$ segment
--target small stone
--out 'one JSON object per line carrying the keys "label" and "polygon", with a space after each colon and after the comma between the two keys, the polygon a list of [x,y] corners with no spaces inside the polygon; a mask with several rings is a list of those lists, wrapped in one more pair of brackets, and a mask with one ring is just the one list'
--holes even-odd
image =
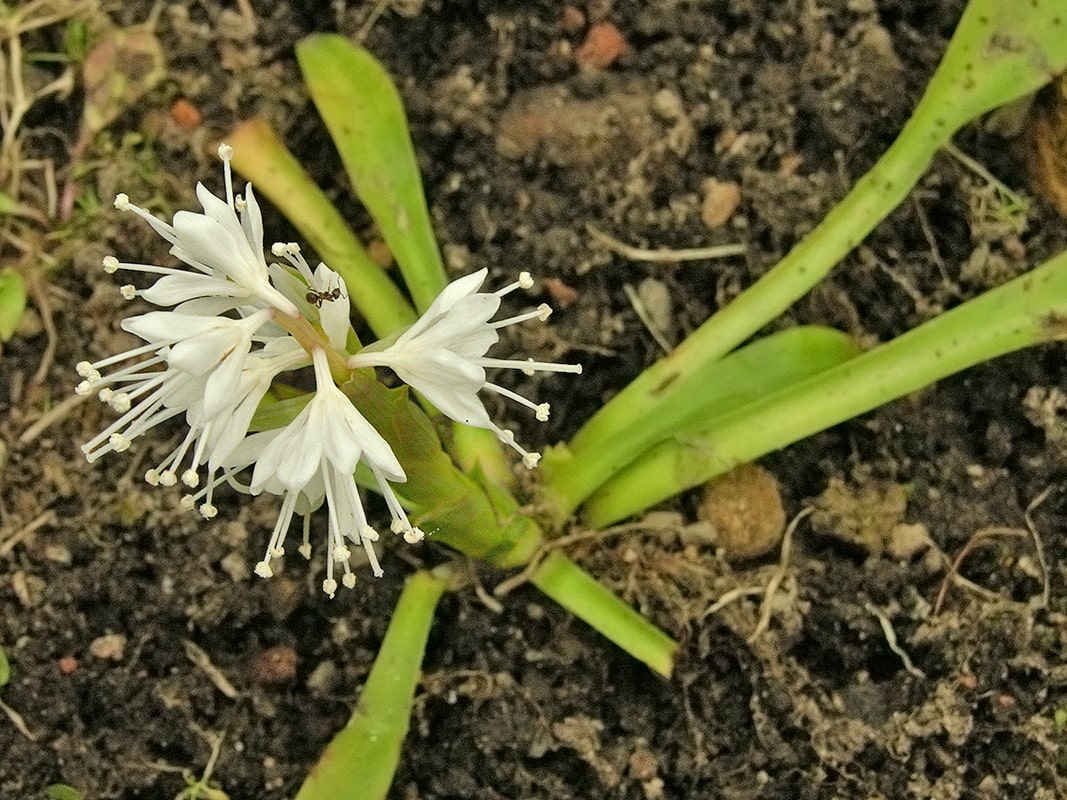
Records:
{"label": "small stone", "polygon": [[731,219],[741,202],[741,191],[738,184],[731,182],[721,182],[713,178],[704,181],[703,188],[704,194],[701,206],[701,218],[706,227],[713,229],[720,227]]}
{"label": "small stone", "polygon": [[79,668],[78,660],[73,656],[68,655],[60,658],[57,663],[58,668],[61,674],[65,675],[69,675],[75,672]]}
{"label": "small stone", "polygon": [[561,13],[560,22],[561,29],[567,33],[574,34],[580,31],[585,25],[586,21],[585,14],[578,8],[572,5],[565,5]]}
{"label": "small stone", "polygon": [[886,547],[886,554],[896,560],[909,561],[922,551],[926,550],[932,543],[928,530],[923,523],[898,523],[891,529]]}
{"label": "small stone", "polygon": [[234,551],[229,553],[220,560],[219,564],[222,569],[230,578],[233,582],[242,582],[246,580],[250,577],[250,571],[247,558],[244,554]]}
{"label": "small stone", "polygon": [[113,633],[111,634],[106,634],[95,639],[89,644],[89,651],[94,657],[106,660],[120,661],[124,658],[124,653],[127,642],[127,638],[121,634]]}
{"label": "small stone", "polygon": [[256,683],[263,685],[272,686],[286,684],[293,680],[296,675],[298,658],[295,649],[287,645],[277,645],[261,651],[252,660],[249,666],[249,677]]}
{"label": "small stone", "polygon": [[328,695],[336,689],[340,680],[340,671],[336,663],[327,659],[316,666],[306,680],[306,687],[313,694],[319,696]]}
{"label": "small stone", "polygon": [[698,512],[701,518],[711,523],[717,533],[717,540],[727,559],[734,560],[752,559],[769,553],[778,546],[784,533],[786,517],[777,482],[769,471],[756,465],[742,465],[711,483],[706,490]]}
{"label": "small stone", "polygon": [[182,129],[188,131],[194,130],[200,126],[202,122],[202,114],[188,99],[178,99],[172,105],[170,109],[170,114],[173,121]]}
{"label": "small stone", "polygon": [[621,56],[629,52],[629,46],[619,30],[612,22],[600,22],[591,26],[583,43],[575,53],[575,62],[582,67],[590,67],[598,69],[605,69],[615,62]]}
{"label": "small stone", "polygon": [[549,277],[541,280],[541,284],[552,300],[553,304],[561,308],[568,308],[576,303],[580,298],[580,293],[574,288],[567,284],[559,278]]}
{"label": "small stone", "polygon": [[70,566],[72,562],[72,553],[66,546],[55,543],[49,543],[44,546],[43,553],[48,560],[63,566]]}

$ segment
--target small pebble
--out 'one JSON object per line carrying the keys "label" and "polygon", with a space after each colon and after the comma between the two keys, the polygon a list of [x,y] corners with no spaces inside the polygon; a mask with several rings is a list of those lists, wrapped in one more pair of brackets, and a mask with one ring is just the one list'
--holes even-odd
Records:
{"label": "small pebble", "polygon": [[615,62],[621,56],[629,52],[629,46],[619,30],[615,25],[609,22],[600,22],[590,27],[583,43],[575,53],[575,61],[579,66],[600,69],[605,69]]}
{"label": "small pebble", "polygon": [[89,652],[94,656],[101,659],[118,661],[122,660],[127,642],[126,637],[121,634],[113,633],[101,636],[93,640],[89,646]]}
{"label": "small pebble", "polygon": [[269,686],[285,684],[293,680],[296,675],[298,658],[295,649],[287,645],[276,645],[260,652],[253,658],[249,666],[249,676],[253,682]]}
{"label": "small pebble", "polygon": [[741,191],[738,184],[731,182],[721,182],[712,178],[704,181],[703,188],[704,194],[701,207],[701,218],[706,227],[714,229],[724,225],[733,216],[741,202]]}
{"label": "small pebble", "polygon": [[784,533],[786,517],[777,482],[770,472],[756,465],[743,465],[711,483],[707,488],[699,508],[699,516],[712,524],[717,534],[717,540],[727,559],[736,560],[755,558],[769,553],[778,546]]}

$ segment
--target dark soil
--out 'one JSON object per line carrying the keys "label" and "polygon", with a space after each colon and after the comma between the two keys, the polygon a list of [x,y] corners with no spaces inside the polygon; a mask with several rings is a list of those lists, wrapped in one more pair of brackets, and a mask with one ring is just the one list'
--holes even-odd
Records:
{"label": "dark soil", "polygon": [[[695,496],[683,496],[640,531],[588,541],[570,554],[684,643],[674,679],[662,681],[527,586],[508,596],[499,614],[465,591],[443,600],[433,629],[412,728],[390,798],[409,800],[620,798],[1054,798],[1067,796],[1067,666],[1065,453],[1054,394],[1067,378],[1060,346],[1006,356],[764,459],[779,482],[788,515],[844,497],[852,510],[800,523],[767,629],[753,639],[761,598],[750,595],[707,613],[728,590],[764,587],[779,570],[777,557],[735,564],[694,533]],[[214,146],[240,119],[265,115],[363,234],[374,237],[299,81],[292,45],[313,30],[356,34],[374,4],[252,1],[254,22],[219,0],[165,4],[154,29],[167,53],[168,77],[114,120],[82,157],[77,224],[68,224],[46,289],[60,342],[44,383],[31,380],[46,352],[39,305],[4,351],[0,381],[0,639],[13,668],[0,699],[25,722],[23,730],[0,714],[0,798],[41,798],[46,784],[65,782],[93,798],[173,798],[208,763],[213,739],[223,735],[213,779],[233,800],[290,798],[357,698],[412,560],[441,561],[433,547],[384,554],[386,577],[329,601],[318,589],[322,577],[298,561],[269,582],[251,576],[277,509],[269,497],[223,505],[219,520],[204,523],[137,479],[163,441],[87,466],[78,449],[108,418],[95,403],[77,407],[27,442],[22,432],[72,392],[75,362],[118,350],[117,322],[128,309],[97,265],[106,252],[158,262],[166,248],[107,202],[119,189],[168,213],[195,206],[194,182],[220,188]],[[941,56],[964,0],[590,0],[569,12],[560,2],[426,2],[383,12],[365,39],[402,87],[440,241],[455,275],[487,265],[497,279],[524,268],[547,280],[557,310],[550,333],[526,346],[584,361],[583,377],[526,388],[553,395],[554,417],[545,427],[514,419],[522,440],[538,446],[565,439],[608,397],[662,353],[622,288],[670,300],[658,323],[672,344],[770,267],[835,203],[893,139]],[[905,204],[779,324],[823,323],[881,342],[1064,249],[1067,226],[1039,201],[1029,209],[1024,233],[996,223],[986,181],[943,154]],[[637,246],[680,248],[745,241],[746,258],[667,265],[628,261],[589,239],[587,224]],[[30,141],[66,176],[82,95],[37,108],[27,128],[47,132]],[[1013,188],[1027,192],[1017,145],[972,126],[956,143]],[[603,70],[578,70],[573,56],[596,20],[617,25],[629,50]],[[715,229],[701,222],[702,187],[708,178],[740,186],[740,207]],[[962,562],[961,574],[987,593],[952,584],[934,613],[946,566],[981,530],[1013,529],[984,539]],[[152,3],[104,1],[106,19],[126,27],[148,19]],[[857,532],[858,502],[891,509],[881,533]],[[900,523],[922,526],[933,548],[900,551]],[[188,100],[203,120],[184,128],[175,101]],[[39,51],[58,47],[59,31],[44,28],[33,42]],[[268,211],[272,239],[293,238],[283,219]],[[1034,538],[1050,566],[1046,606]],[[201,651],[235,691],[195,662]],[[1026,508],[1050,486],[1048,496],[1026,524]]]}

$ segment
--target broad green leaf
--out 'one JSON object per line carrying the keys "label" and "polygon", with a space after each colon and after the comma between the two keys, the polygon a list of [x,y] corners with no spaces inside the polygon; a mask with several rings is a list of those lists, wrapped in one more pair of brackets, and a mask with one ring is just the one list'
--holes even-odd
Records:
{"label": "broad green leaf", "polygon": [[0,647],[0,689],[10,681],[10,665],[3,647]]}
{"label": "broad green leaf", "polygon": [[388,73],[368,51],[335,34],[317,34],[298,42],[296,53],[308,90],[337,148],[356,193],[377,224],[398,265],[417,308],[425,311],[448,282],[436,241],[401,98]]}
{"label": "broad green leaf", "polygon": [[[853,358],[861,351],[848,335],[825,327],[805,326],[787,329],[754,342],[715,362],[688,373],[670,373],[665,377],[661,390],[640,398],[642,414],[624,405],[615,405],[616,412],[640,418],[641,423],[615,428],[615,416],[608,414],[593,419],[568,447],[561,445],[547,451],[541,466],[545,476],[544,496],[561,515],[568,514],[609,479],[653,447],[696,426],[723,415],[793,383]],[[610,428],[614,435],[603,434]]]}
{"label": "broad green leaf", "polygon": [[257,193],[268,198],[306,239],[315,255],[343,277],[352,304],[380,338],[414,323],[416,316],[409,302],[385,273],[371,258],[339,212],[264,120],[253,119],[241,124],[224,139],[234,150],[233,167],[252,183]]}
{"label": "broad green leaf", "polygon": [[0,342],[6,342],[13,336],[18,326],[26,307],[27,299],[25,278],[18,272],[11,268],[5,268],[0,271]]}

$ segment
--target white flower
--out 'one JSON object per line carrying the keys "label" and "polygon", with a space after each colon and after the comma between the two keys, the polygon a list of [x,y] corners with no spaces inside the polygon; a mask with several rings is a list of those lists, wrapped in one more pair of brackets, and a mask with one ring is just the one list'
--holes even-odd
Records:
{"label": "white flower", "polygon": [[[96,391],[101,400],[123,415],[81,448],[90,462],[111,451],[122,451],[128,448],[132,440],[164,421],[196,407],[201,421],[206,422],[225,411],[232,410],[254,334],[271,318],[273,310],[263,309],[246,318],[209,317],[173,312],[152,312],[124,320],[121,327],[147,341],[145,345],[94,363],[82,362],[76,367],[84,380],[76,387],[76,393],[84,396]],[[172,468],[180,461],[193,437],[182,446],[172,466],[170,457],[156,470],[150,470],[146,477],[150,483],[174,484]],[[100,370],[125,361],[134,362],[104,377]],[[194,425],[191,435],[203,430],[201,425]]]}
{"label": "white flower", "polygon": [[263,250],[263,230],[261,213],[250,184],[246,185],[245,197],[234,196],[230,166],[233,150],[227,145],[221,145],[218,152],[224,163],[226,200],[219,199],[199,183],[196,192],[205,213],[178,211],[170,225],[130,202],[127,195],[119,194],[114,201],[116,209],[132,211],[144,219],[171,245],[171,254],[192,269],[177,269],[141,264],[120,262],[112,256],[103,262],[108,273],[121,269],[161,275],[151,288],[139,292],[131,286],[123,287],[123,294],[128,300],[138,295],[154,305],[172,306],[196,298],[228,298],[230,308],[251,304],[259,307],[271,306],[290,316],[297,315],[297,306],[271,285]]}
{"label": "white flower", "polygon": [[284,295],[294,301],[303,316],[312,321],[317,320],[332,348],[340,352],[345,352],[348,335],[351,331],[350,310],[346,285],[340,275],[321,262],[313,272],[301,253],[297,243],[275,243],[271,249],[273,255],[286,259],[292,265],[293,271],[280,264],[274,264],[269,268],[272,282]]}
{"label": "white flower", "polygon": [[522,272],[516,282],[494,293],[478,292],[489,271],[485,269],[450,283],[420,318],[392,342],[383,341],[365,348],[345,363],[351,368],[385,366],[391,369],[449,418],[471,426],[491,430],[504,442],[521,454],[525,465],[533,469],[541,455],[525,450],[515,442],[513,434],[492,422],[477,392],[484,388],[509,398],[533,410],[539,422],[549,419],[549,403],[537,404],[486,379],[486,368],[516,368],[528,374],[538,371],[581,373],[581,366],[484,357],[487,350],[498,341],[498,329],[534,318],[546,321],[552,310],[544,304],[532,311],[499,321],[489,322],[499,308],[502,297],[518,288],[529,288],[533,283],[529,273]]}
{"label": "white flower", "polygon": [[[389,445],[333,382],[325,352],[317,347],[312,354],[316,380],[316,393],[301,412],[286,428],[252,435],[233,455],[234,466],[240,466],[252,456],[255,464],[249,489],[254,495],[264,491],[283,496],[282,508],[263,559],[254,571],[264,578],[274,574],[269,561],[284,554],[284,541],[293,516],[300,505],[313,510],[324,498],[328,508],[327,571],[322,589],[332,597],[338,587],[334,575],[335,563],[343,565],[342,583],[349,588],[356,582],[348,561],[350,554],[346,540],[363,547],[376,577],[383,574],[372,545],[379,535],[368,523],[353,475],[361,461],[371,470],[393,518],[391,529],[411,544],[424,538],[422,531],[412,525],[389,484],[406,481],[406,475]],[[307,556],[311,555],[305,527],[305,543],[300,550]]]}

